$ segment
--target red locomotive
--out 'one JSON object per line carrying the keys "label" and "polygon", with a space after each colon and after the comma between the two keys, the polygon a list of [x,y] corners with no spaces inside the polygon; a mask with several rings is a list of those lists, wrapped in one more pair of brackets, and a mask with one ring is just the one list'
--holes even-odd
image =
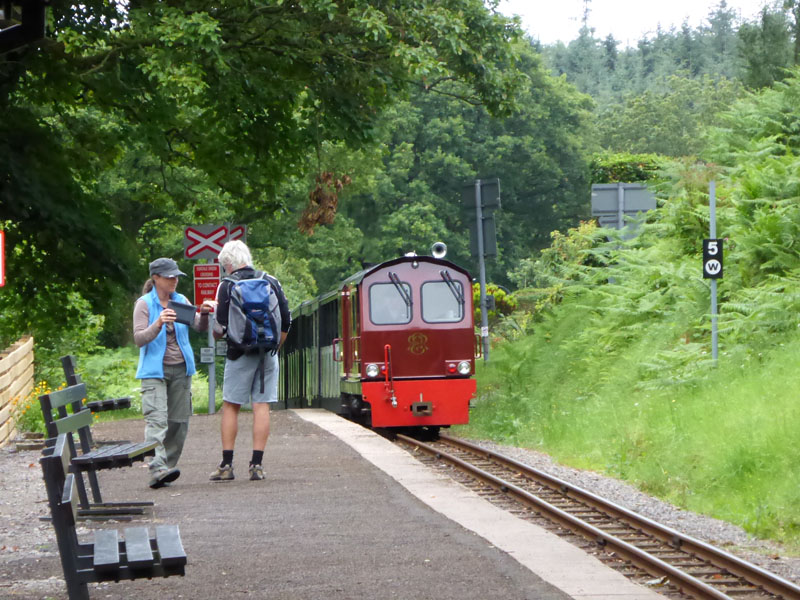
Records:
{"label": "red locomotive", "polygon": [[471,280],[467,271],[444,259],[445,244],[434,244],[434,256],[403,256],[366,269],[341,282],[337,289],[306,302],[293,312],[293,325],[283,348],[281,398],[287,408],[322,407],[377,428],[424,428],[435,433],[440,427],[468,423],[469,404],[475,393],[474,364],[477,346],[474,330]]}

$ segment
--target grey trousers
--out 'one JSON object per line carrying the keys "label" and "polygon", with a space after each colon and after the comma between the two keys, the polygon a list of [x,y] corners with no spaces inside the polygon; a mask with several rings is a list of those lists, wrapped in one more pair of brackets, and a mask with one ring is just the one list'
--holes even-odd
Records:
{"label": "grey trousers", "polygon": [[191,396],[191,376],[186,376],[186,365],[182,363],[178,365],[164,365],[164,379],[141,379],[142,409],[145,421],[145,442],[158,442],[155,454],[149,465],[151,473],[162,469],[175,467],[181,455],[188,432],[189,420],[192,413]]}

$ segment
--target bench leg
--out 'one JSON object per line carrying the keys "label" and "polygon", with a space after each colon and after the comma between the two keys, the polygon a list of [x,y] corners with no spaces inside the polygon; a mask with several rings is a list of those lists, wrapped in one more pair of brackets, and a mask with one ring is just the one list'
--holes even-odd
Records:
{"label": "bench leg", "polygon": [[84,582],[67,580],[67,592],[69,600],[90,600],[89,592],[87,584]]}

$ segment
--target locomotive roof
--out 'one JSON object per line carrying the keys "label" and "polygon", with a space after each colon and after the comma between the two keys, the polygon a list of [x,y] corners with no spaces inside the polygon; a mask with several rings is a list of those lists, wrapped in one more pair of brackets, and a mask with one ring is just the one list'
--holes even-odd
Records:
{"label": "locomotive roof", "polygon": [[459,271],[469,278],[469,273],[464,269],[447,260],[435,258],[431,256],[405,256],[383,262],[367,268],[353,275],[346,279],[338,286],[337,290],[341,290],[346,284],[359,284],[365,277],[374,272],[397,264],[417,262],[426,262],[443,266]]}
{"label": "locomotive roof", "polygon": [[335,297],[337,297],[340,291],[346,286],[360,283],[365,277],[376,271],[399,264],[407,263],[411,263],[415,261],[436,264],[455,270],[463,274],[468,278],[470,277],[469,272],[455,264],[446,260],[424,255],[418,256],[403,256],[371,266],[352,275],[344,280],[334,289],[326,293],[314,298],[303,302],[292,312],[298,315],[306,314]]}

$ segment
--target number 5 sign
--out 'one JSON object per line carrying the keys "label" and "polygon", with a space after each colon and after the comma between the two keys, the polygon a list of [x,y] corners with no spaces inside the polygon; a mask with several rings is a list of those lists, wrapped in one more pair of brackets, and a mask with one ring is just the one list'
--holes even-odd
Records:
{"label": "number 5 sign", "polygon": [[718,279],[723,277],[723,239],[703,239],[703,279]]}

